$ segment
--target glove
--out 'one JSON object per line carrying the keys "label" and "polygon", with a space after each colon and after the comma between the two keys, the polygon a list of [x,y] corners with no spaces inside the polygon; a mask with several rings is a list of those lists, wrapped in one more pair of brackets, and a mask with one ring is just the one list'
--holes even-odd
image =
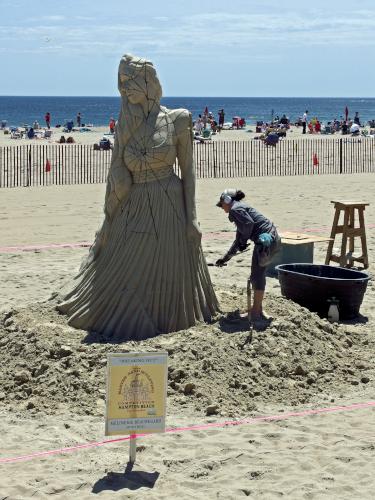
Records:
{"label": "glove", "polygon": [[259,244],[266,248],[268,248],[270,247],[273,240],[271,235],[268,233],[261,233],[257,241],[257,244]]}
{"label": "glove", "polygon": [[226,265],[226,262],[230,259],[228,259],[224,257],[225,258],[221,258],[216,261],[215,265],[218,267],[222,267]]}

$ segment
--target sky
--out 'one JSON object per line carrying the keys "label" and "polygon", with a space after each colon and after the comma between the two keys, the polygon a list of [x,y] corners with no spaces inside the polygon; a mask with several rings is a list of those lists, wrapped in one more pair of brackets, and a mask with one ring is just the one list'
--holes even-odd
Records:
{"label": "sky", "polygon": [[119,60],[125,52],[150,59],[156,67],[165,96],[210,96],[373,97],[375,77],[374,51],[375,47],[375,0],[315,0],[311,1],[291,0],[126,0],[0,0],[0,95],[62,95],[117,96],[117,71]]}

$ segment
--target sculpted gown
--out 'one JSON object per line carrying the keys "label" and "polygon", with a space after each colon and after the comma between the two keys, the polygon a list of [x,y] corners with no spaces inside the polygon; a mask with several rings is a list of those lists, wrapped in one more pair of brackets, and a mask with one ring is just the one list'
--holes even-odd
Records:
{"label": "sculpted gown", "polygon": [[153,138],[147,141],[131,138],[126,144],[124,151],[124,161],[132,176],[132,183],[129,193],[124,202],[120,204],[111,221],[107,238],[97,257],[88,261],[75,280],[75,285],[58,309],[69,316],[69,322],[72,326],[101,333],[104,339],[115,341],[137,340],[187,328],[195,324],[197,320],[209,321],[218,308],[217,302],[201,247],[189,242],[186,229],[186,213],[182,181],[173,171],[174,160],[191,149],[191,115],[185,110],[178,113],[162,108],[158,128],[149,136]]}

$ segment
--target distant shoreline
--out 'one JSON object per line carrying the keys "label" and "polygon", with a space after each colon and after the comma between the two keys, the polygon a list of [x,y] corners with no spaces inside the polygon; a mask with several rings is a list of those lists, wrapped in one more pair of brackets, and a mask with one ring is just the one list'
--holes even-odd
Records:
{"label": "distant shoreline", "polygon": [[[169,95],[167,96],[163,96],[164,99],[176,98],[203,99],[302,99],[300,100],[309,99],[334,99],[338,100],[347,99],[349,100],[354,99],[375,99],[375,96],[345,96],[341,97],[333,96],[207,96]],[[115,94],[111,95],[74,95],[25,95],[0,95],[0,98],[16,97],[25,98],[116,98],[121,96],[118,95]]]}
{"label": "distant shoreline", "polygon": [[[293,123],[308,109],[310,118],[316,116],[322,122],[330,121],[341,118],[344,114],[345,107],[349,107],[349,116],[353,117],[357,110],[363,122],[375,119],[375,98],[357,97],[333,98],[301,97],[199,97],[169,96],[162,98],[161,104],[171,109],[178,108],[185,108],[191,112],[194,120],[202,113],[207,106],[218,121],[218,111],[223,108],[225,112],[225,122],[231,122],[234,116],[242,116],[248,124],[254,125],[258,121],[269,122],[273,116],[286,114]],[[0,96],[0,120],[7,120],[8,125],[14,126],[31,125],[36,119],[43,127],[45,112],[51,112],[51,125],[59,124],[63,125],[70,120],[76,121],[77,112],[81,113],[82,119],[81,123],[89,123],[95,126],[107,126],[111,117],[117,118],[119,113],[121,99],[119,95],[109,96]]]}

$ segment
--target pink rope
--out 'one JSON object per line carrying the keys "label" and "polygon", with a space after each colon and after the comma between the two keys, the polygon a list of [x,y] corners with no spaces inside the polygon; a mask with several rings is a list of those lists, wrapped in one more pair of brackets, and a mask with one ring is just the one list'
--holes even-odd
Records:
{"label": "pink rope", "polygon": [[[358,403],[352,405],[303,410],[298,412],[290,412],[282,414],[267,416],[262,416],[232,421],[217,422],[184,427],[168,428],[165,433],[175,433],[191,431],[203,430],[233,426],[246,425],[251,425],[260,422],[285,420],[294,417],[304,417],[314,415],[324,414],[342,411],[350,411],[375,407],[375,400],[370,402]],[[11,463],[30,460],[43,457],[81,450],[84,449],[103,446],[109,444],[129,441],[134,436],[128,436],[124,437],[85,443],[72,446],[47,451],[35,452],[27,455],[5,458],[0,458],[0,463]],[[150,434],[136,434],[133,438],[146,437],[152,435]]]}
{"label": "pink rope", "polygon": [[[75,248],[90,247],[93,242],[76,242],[74,243],[54,243],[42,245],[30,245],[8,246],[0,247],[0,253],[9,253],[33,251],[67,248]],[[231,231],[221,231],[217,232],[210,232],[202,235],[202,240],[217,239],[233,239],[235,233]],[[326,232],[329,228],[326,226],[318,228],[314,228],[292,229],[286,230],[294,232],[315,233]],[[375,224],[370,224],[365,227],[371,229],[375,228]]]}
{"label": "pink rope", "polygon": [[71,248],[90,247],[92,244],[92,242],[79,242],[75,243],[63,243],[39,245],[12,246],[4,247],[0,247],[0,253],[9,253],[22,252],[35,251],[55,249],[66,248]]}

